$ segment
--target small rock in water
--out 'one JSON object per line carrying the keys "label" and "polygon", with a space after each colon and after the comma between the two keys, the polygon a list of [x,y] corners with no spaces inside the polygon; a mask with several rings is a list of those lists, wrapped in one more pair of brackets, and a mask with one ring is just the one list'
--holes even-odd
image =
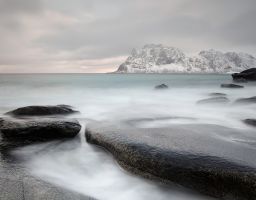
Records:
{"label": "small rock in water", "polygon": [[233,80],[236,80],[234,81],[244,79],[250,81],[256,81],[256,68],[251,68],[246,70],[245,70],[239,73],[236,73],[232,74]]}
{"label": "small rock in water", "polygon": [[228,98],[227,97],[223,97],[221,96],[219,97],[214,97],[201,100],[197,101],[197,104],[219,104],[226,103],[230,102]]}
{"label": "small rock in water", "polygon": [[249,125],[254,126],[256,127],[256,119],[247,119],[243,120],[244,122],[245,123]]}
{"label": "small rock in water", "polygon": [[38,119],[25,119],[27,120],[22,119],[0,118],[0,133],[2,134],[2,138],[9,141],[47,141],[59,139],[72,138],[76,136],[80,132],[81,126],[77,120],[67,119],[54,119],[50,118]]}
{"label": "small rock in water", "polygon": [[221,87],[224,88],[243,88],[245,87],[240,85],[234,84],[221,84]]}
{"label": "small rock in water", "polygon": [[168,87],[169,86],[165,84],[161,84],[156,86],[155,85],[155,89],[167,89]]}
{"label": "small rock in water", "polygon": [[254,97],[246,98],[241,98],[236,100],[235,103],[242,104],[251,104],[256,103],[256,96],[252,96]]}
{"label": "small rock in water", "polygon": [[52,115],[56,115],[71,114],[79,111],[73,110],[71,106],[67,105],[57,105],[55,106],[29,106],[18,108],[9,112],[6,113],[6,114],[14,116],[37,116]]}
{"label": "small rock in water", "polygon": [[224,93],[219,93],[215,92],[217,93],[210,93],[209,96],[226,96],[226,94]]}

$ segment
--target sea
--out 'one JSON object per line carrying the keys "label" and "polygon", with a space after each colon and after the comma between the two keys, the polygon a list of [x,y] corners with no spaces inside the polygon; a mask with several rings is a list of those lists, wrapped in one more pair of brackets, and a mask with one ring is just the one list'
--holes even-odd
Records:
{"label": "sea", "polygon": [[[83,127],[78,139],[56,144],[51,142],[47,143],[32,145],[18,149],[17,155],[27,157],[25,164],[31,175],[58,186],[101,200],[202,200],[208,200],[212,198],[200,195],[179,186],[174,185],[170,186],[134,175],[122,169],[111,155],[99,147],[86,143],[84,135],[84,130],[90,121],[109,121],[113,123],[118,123],[123,120],[143,118],[154,118],[159,120],[152,120],[143,122],[138,125],[145,128],[166,127],[175,124],[191,124],[195,123],[206,124],[213,124],[233,128],[242,132],[253,128],[243,123],[242,119],[256,118],[256,104],[250,104],[242,106],[235,106],[234,103],[236,99],[256,96],[256,82],[238,83],[245,86],[241,89],[221,88],[220,85],[224,83],[232,83],[232,77],[227,74],[0,74],[0,114],[3,118],[5,113],[19,107],[33,105],[51,105],[66,104],[72,106],[81,113],[69,117],[78,119]],[[211,93],[225,93],[230,102],[226,104],[211,104],[199,105],[197,101],[209,98]],[[163,83],[168,85],[168,89],[156,90],[155,86]]]}

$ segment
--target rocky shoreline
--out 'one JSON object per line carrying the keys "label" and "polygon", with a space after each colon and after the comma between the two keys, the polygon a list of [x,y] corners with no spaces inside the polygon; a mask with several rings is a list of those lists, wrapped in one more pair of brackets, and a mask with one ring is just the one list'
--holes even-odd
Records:
{"label": "rocky shoreline", "polygon": [[13,117],[6,117],[0,119],[0,133],[1,131],[0,140],[0,200],[45,200],[43,199],[51,200],[96,200],[94,199],[65,189],[31,176],[27,169],[19,159],[12,155],[12,150],[27,145],[50,141],[61,141],[73,138],[79,133],[81,126],[78,121],[71,119],[66,119],[59,115],[74,113],[70,106],[29,106],[27,107],[19,108],[5,114]]}

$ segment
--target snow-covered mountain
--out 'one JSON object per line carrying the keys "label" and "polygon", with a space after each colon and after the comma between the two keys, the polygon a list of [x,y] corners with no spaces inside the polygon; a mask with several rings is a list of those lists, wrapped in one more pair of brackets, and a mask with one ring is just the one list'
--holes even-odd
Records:
{"label": "snow-covered mountain", "polygon": [[256,67],[256,58],[251,55],[244,53],[240,53],[230,52],[224,53],[215,50],[201,51],[198,55],[194,56],[188,56],[178,48],[159,45],[154,44],[145,45],[142,49],[133,49],[130,55],[125,62],[120,65],[116,73],[175,73],[173,72],[182,73],[218,73],[239,72],[246,69]]}

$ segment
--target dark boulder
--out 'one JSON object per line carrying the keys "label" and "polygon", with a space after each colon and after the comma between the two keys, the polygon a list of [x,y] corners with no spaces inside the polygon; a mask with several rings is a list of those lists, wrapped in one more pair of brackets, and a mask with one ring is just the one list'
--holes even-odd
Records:
{"label": "dark boulder", "polygon": [[79,111],[77,111],[73,110],[71,106],[65,105],[58,105],[54,106],[29,106],[18,108],[9,112],[6,113],[6,114],[14,116],[36,116],[53,115],[57,115],[72,114]]}
{"label": "dark boulder", "polygon": [[243,88],[245,87],[240,85],[234,84],[221,84],[221,87],[224,88]]}
{"label": "dark boulder", "polygon": [[250,68],[250,69],[242,71],[243,72],[237,73],[232,74],[233,80],[239,80],[244,79],[250,81],[256,81],[256,68]]}
{"label": "dark boulder", "polygon": [[[245,145],[243,141],[247,141],[244,135],[234,129],[224,127],[215,125],[203,125],[199,124],[193,125],[173,125],[169,128],[135,128],[131,126],[114,126],[107,124],[88,124],[86,131],[86,138],[89,143],[98,145],[103,147],[112,153],[122,167],[130,171],[148,178],[162,180],[166,182],[174,182],[184,186],[212,196],[224,199],[244,199],[251,200],[256,199],[256,166],[255,162],[256,158],[256,149],[253,142]],[[250,136],[250,141],[256,141],[256,135],[252,132],[248,133]],[[232,143],[229,139],[232,138]]]}
{"label": "dark boulder", "polygon": [[169,86],[165,84],[161,84],[156,86],[155,85],[155,89],[167,89],[168,87]]}
{"label": "dark boulder", "polygon": [[244,122],[245,123],[249,125],[254,126],[256,127],[256,119],[245,119]]}
{"label": "dark boulder", "polygon": [[201,100],[197,101],[197,104],[223,104],[228,103],[231,101],[226,97],[218,96],[220,97],[214,97]]}
{"label": "dark boulder", "polygon": [[234,79],[233,82],[240,83],[247,83],[247,80],[243,78],[238,78],[240,79]]}
{"label": "dark boulder", "polygon": [[0,132],[4,140],[11,141],[20,141],[24,142],[29,141],[46,141],[59,139],[72,138],[76,136],[80,132],[81,126],[78,121],[69,119],[53,119],[49,118],[39,119],[18,119],[4,118],[0,118]]}
{"label": "dark boulder", "polygon": [[241,98],[236,100],[235,103],[238,104],[252,104],[256,103],[256,96],[252,96],[254,97],[245,98]]}

